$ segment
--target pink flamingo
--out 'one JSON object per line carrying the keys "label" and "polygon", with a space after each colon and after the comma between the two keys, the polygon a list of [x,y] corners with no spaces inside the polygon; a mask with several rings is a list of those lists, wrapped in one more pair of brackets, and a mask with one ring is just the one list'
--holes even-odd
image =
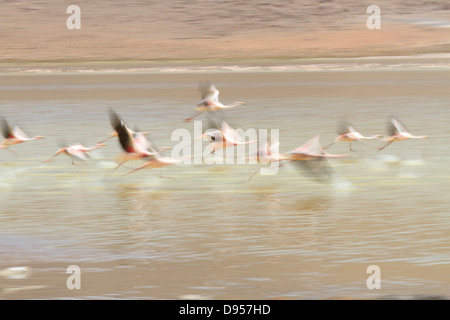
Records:
{"label": "pink flamingo", "polygon": [[203,138],[208,137],[211,142],[210,147],[212,150],[210,154],[214,154],[218,150],[232,146],[235,146],[249,144],[258,142],[256,141],[258,140],[242,141],[238,139],[239,135],[237,130],[233,129],[226,121],[222,121],[220,129],[214,129],[206,132],[200,137]]}
{"label": "pink flamingo", "polygon": [[320,144],[319,135],[317,135],[309,140],[302,146],[284,154],[287,159],[294,162],[298,167],[302,169],[305,174],[313,178],[326,179],[330,178],[334,173],[327,160],[330,158],[338,158],[349,157],[346,155],[338,155],[327,153]]}
{"label": "pink flamingo", "polygon": [[255,160],[259,162],[260,163],[267,163],[278,162],[289,159],[290,158],[286,156],[277,152],[279,148],[280,143],[276,140],[270,144],[270,146],[266,143],[259,147],[255,154],[248,157],[245,159],[251,160]]}
{"label": "pink flamingo", "polygon": [[118,136],[119,140],[121,146],[124,151],[118,158],[120,164],[113,170],[115,170],[128,161],[141,159],[148,158],[153,158],[159,154],[152,146],[148,139],[147,139],[143,133],[139,132],[131,132],[117,113],[110,109],[110,118],[111,124]]}
{"label": "pink flamingo", "polygon": [[388,132],[389,136],[382,140],[388,143],[387,144],[380,148],[379,148],[377,152],[381,151],[382,150],[392,143],[396,141],[402,141],[410,139],[425,139],[430,137],[423,135],[419,136],[415,136],[409,133],[400,121],[394,118],[392,118],[390,122],[388,124]]}
{"label": "pink flamingo", "polygon": [[17,126],[12,129],[4,117],[2,117],[2,132],[5,138],[1,144],[0,149],[6,149],[15,154],[18,154],[14,151],[9,149],[10,146],[30,141],[43,139],[42,135],[31,138],[22,130]]}
{"label": "pink flamingo", "polygon": [[383,137],[380,135],[375,135],[367,137],[362,135],[358,132],[351,126],[346,123],[347,122],[342,122],[339,128],[338,132],[339,136],[331,143],[325,147],[323,148],[325,149],[329,148],[329,147],[338,142],[342,141],[349,142],[350,144],[350,151],[353,151],[352,146],[352,142],[356,141],[363,142],[365,141],[363,140],[370,140],[377,139]]}
{"label": "pink flamingo", "polygon": [[[289,157],[279,153],[277,150],[279,149],[279,143],[276,139],[269,146],[267,142],[265,143],[257,149],[256,153],[246,158],[248,160],[255,160],[261,164],[267,164],[278,163],[278,167],[282,167],[281,161],[290,159]],[[249,178],[249,182],[254,177],[259,170],[258,168]]]}
{"label": "pink flamingo", "polygon": [[235,102],[230,105],[226,105],[222,104],[219,100],[219,90],[212,84],[205,83],[200,85],[200,90],[202,95],[202,99],[197,105],[195,109],[198,113],[193,116],[189,118],[185,119],[185,122],[189,122],[196,117],[202,113],[206,111],[215,111],[229,109],[244,104],[243,102]]}
{"label": "pink flamingo", "polygon": [[43,162],[49,162],[51,161],[60,154],[63,153],[70,157],[72,160],[72,165],[75,165],[74,160],[77,159],[84,161],[87,161],[90,156],[89,152],[96,149],[100,148],[106,144],[99,144],[95,146],[90,148],[80,145],[70,145],[66,147],[60,149],[49,159]]}

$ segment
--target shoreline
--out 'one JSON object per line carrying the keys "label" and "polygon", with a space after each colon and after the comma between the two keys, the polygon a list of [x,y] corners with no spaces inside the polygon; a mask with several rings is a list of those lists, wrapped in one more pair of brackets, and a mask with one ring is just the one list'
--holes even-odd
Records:
{"label": "shoreline", "polygon": [[138,74],[153,73],[185,73],[238,72],[295,72],[348,71],[417,71],[450,70],[450,54],[444,53],[442,54],[424,54],[405,56],[377,56],[337,58],[292,58],[288,59],[282,58],[236,59],[192,59],[172,60],[168,59],[162,60],[114,60],[92,61],[56,61],[36,62],[30,61],[0,62],[0,74],[7,75],[36,74],[40,75],[51,74],[97,74],[101,73],[114,74],[134,73]]}

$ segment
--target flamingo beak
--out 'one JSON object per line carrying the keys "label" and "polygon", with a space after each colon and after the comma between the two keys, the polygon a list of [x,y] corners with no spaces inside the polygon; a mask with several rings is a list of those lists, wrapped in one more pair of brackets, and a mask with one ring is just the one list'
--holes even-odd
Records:
{"label": "flamingo beak", "polygon": [[215,138],[214,140],[214,137],[205,133],[206,134],[202,134],[200,138],[204,141],[213,142],[214,142]]}
{"label": "flamingo beak", "polygon": [[204,140],[204,139],[206,135],[207,134],[203,134],[201,135],[195,139],[195,141],[200,140]]}

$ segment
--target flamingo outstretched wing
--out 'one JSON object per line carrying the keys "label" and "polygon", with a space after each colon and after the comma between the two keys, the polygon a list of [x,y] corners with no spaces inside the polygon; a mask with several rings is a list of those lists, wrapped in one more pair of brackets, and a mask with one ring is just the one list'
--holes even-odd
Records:
{"label": "flamingo outstretched wing", "polygon": [[302,154],[314,156],[320,156],[325,155],[327,154],[323,148],[322,147],[319,140],[319,135],[317,135],[312,138],[306,142],[306,143],[299,147],[289,152],[289,153],[294,154]]}
{"label": "flamingo outstretched wing", "polygon": [[12,129],[4,117],[2,117],[1,120],[2,129],[2,133],[5,138],[6,139],[10,138],[14,138],[14,134]]}
{"label": "flamingo outstretched wing", "polygon": [[71,149],[71,147],[67,148],[69,153],[73,155],[73,156],[78,158],[84,161],[88,161],[87,153],[77,146],[73,146]]}
{"label": "flamingo outstretched wing", "polygon": [[207,98],[210,93],[210,83],[206,81],[204,82],[200,82],[199,85],[199,90],[201,94],[201,99],[203,100]]}
{"label": "flamingo outstretched wing", "polygon": [[303,145],[300,147],[294,150],[289,152],[289,154],[302,154],[306,156],[314,157],[319,158],[337,158],[348,157],[345,155],[341,155],[331,154],[325,151],[320,143],[319,137],[321,136],[317,135],[312,138]]}
{"label": "flamingo outstretched wing", "polygon": [[340,135],[344,135],[350,132],[350,128],[349,130],[350,125],[348,121],[346,120],[341,119],[338,123],[337,129],[337,133]]}
{"label": "flamingo outstretched wing", "polygon": [[301,169],[306,176],[323,182],[327,181],[334,176],[334,171],[329,164],[328,158],[336,158],[347,157],[344,155],[335,155],[326,152],[321,145],[319,139],[319,135],[312,138],[303,145],[287,154],[297,167]]}
{"label": "flamingo outstretched wing", "polygon": [[335,175],[335,171],[331,167],[328,160],[325,158],[319,158],[315,159],[300,161],[293,161],[294,165],[301,170],[303,174],[311,179],[320,181],[321,182],[327,182]]}
{"label": "flamingo outstretched wing", "polygon": [[278,140],[274,140],[274,142],[273,140],[270,146],[269,151],[271,155],[273,154],[277,154],[279,153],[279,149],[280,143]]}
{"label": "flamingo outstretched wing", "polygon": [[393,136],[401,133],[405,133],[408,132],[404,125],[397,119],[395,118],[391,118],[387,125],[387,131],[389,136]]}
{"label": "flamingo outstretched wing", "polygon": [[17,126],[16,125],[12,131],[14,136],[19,139],[21,140],[25,140],[29,139],[29,135],[27,134],[21,129]]}
{"label": "flamingo outstretched wing", "polygon": [[393,118],[391,121],[392,123],[395,127],[397,131],[397,132],[401,133],[405,133],[408,132],[404,125],[397,119]]}
{"label": "flamingo outstretched wing", "polygon": [[212,84],[210,84],[210,95],[211,93],[210,99],[216,102],[220,101],[219,100],[219,90]]}
{"label": "flamingo outstretched wing", "polygon": [[110,110],[110,118],[111,124],[115,131],[117,132],[120,144],[123,150],[129,153],[136,152],[134,143],[133,142],[133,137],[129,130],[123,121],[118,114],[111,109]]}

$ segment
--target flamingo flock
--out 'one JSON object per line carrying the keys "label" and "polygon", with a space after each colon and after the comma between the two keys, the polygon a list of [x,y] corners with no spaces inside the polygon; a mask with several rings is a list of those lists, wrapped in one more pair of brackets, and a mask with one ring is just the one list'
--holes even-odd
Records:
{"label": "flamingo flock", "polygon": [[[276,164],[280,167],[287,162],[292,163],[301,170],[305,176],[321,181],[328,181],[335,174],[327,159],[345,158],[349,155],[330,154],[325,150],[340,142],[349,142],[349,150],[353,153],[352,143],[357,142],[364,143],[368,140],[382,139],[386,144],[379,148],[377,152],[381,151],[394,142],[412,139],[425,139],[429,136],[422,135],[418,136],[412,135],[398,119],[392,116],[388,123],[387,131],[388,135],[383,138],[383,135],[364,136],[346,121],[341,121],[338,126],[338,135],[327,147],[322,147],[318,134],[296,149],[283,153],[278,153],[280,142],[273,139],[270,145],[266,143],[260,144],[256,152],[245,159],[254,160],[259,164]],[[61,146],[52,157],[44,162],[49,162],[59,155],[64,154],[71,158],[73,166],[76,160],[87,162],[91,157],[89,152],[106,146],[105,142],[117,136],[122,152],[117,157],[117,166],[114,171],[129,161],[143,160],[146,162],[125,174],[130,174],[140,170],[166,167],[183,162],[186,159],[176,159],[162,154],[171,149],[167,147],[159,148],[155,147],[147,136],[150,133],[130,129],[115,110],[109,109],[110,123],[113,129],[107,138],[100,141],[94,146],[86,147],[80,144]],[[208,155],[214,155],[216,151],[230,147],[257,143],[257,140],[244,141],[246,139],[239,139],[239,134],[228,122],[217,116],[218,112],[237,107],[244,104],[243,102],[235,102],[230,105],[224,105],[219,100],[219,90],[211,83],[200,83],[201,100],[194,109],[199,112],[183,121],[188,122],[205,112],[217,118],[212,118],[212,126],[201,135],[200,139],[206,139],[210,142],[209,147],[211,151]],[[4,139],[0,146],[0,150],[5,149],[17,155],[10,147],[21,143],[43,139],[42,135],[31,137],[17,126],[11,127],[6,119],[2,116],[1,125]],[[249,177],[250,181],[258,171]]]}

